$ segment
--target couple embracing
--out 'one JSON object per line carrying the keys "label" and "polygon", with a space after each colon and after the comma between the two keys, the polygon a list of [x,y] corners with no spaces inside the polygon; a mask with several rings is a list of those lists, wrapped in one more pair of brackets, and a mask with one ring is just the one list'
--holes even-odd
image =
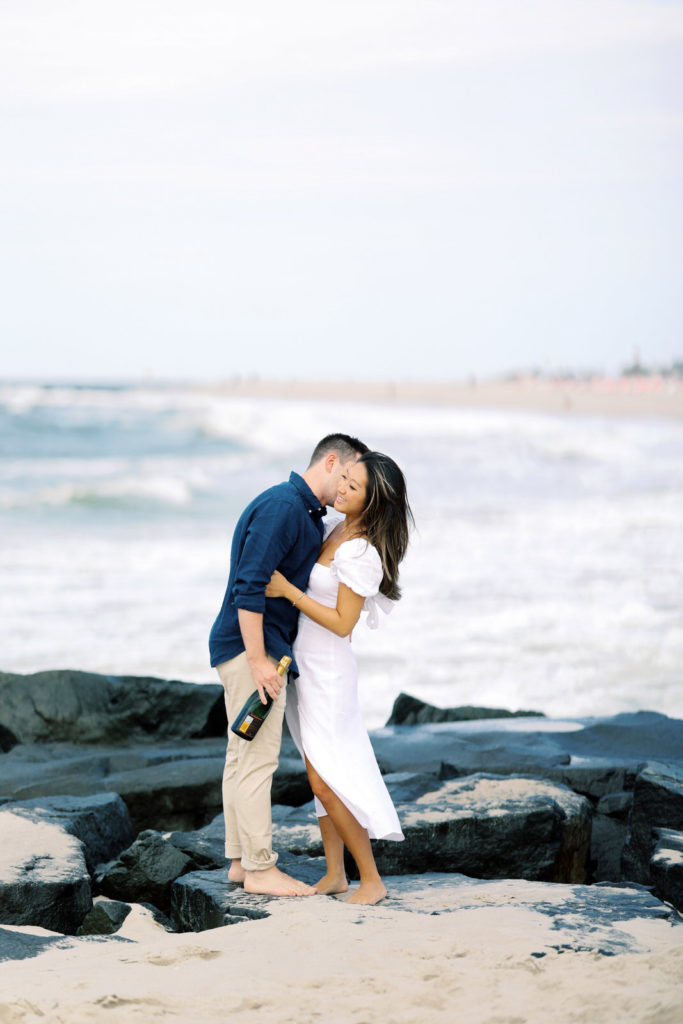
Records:
{"label": "couple embracing", "polygon": [[[345,434],[330,434],[317,443],[307,469],[257,496],[241,515],[234,532],[228,583],[223,604],[210,633],[210,656],[224,687],[228,722],[232,722],[254,689],[275,699],[270,712],[252,743],[230,733],[223,780],[223,799],[230,881],[243,884],[247,891],[282,896],[343,893],[348,890],[343,854],[346,846],[358,866],[360,885],[348,902],[375,904],[387,894],[372,855],[371,839],[401,840],[403,836],[392,801],[380,774],[360,710],[356,666],[349,637],[364,610],[371,629],[399,597],[398,568],[407,548],[411,513],[402,472],[393,460]],[[304,761],[315,800],[326,860],[326,874],[313,888],[279,870],[272,847],[271,783],[278,761],[284,717]],[[289,687],[275,669],[283,654],[292,657]]]}

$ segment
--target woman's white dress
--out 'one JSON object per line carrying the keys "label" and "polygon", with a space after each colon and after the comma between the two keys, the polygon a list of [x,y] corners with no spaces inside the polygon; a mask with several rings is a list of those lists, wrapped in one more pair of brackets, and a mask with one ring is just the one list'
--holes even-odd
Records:
{"label": "woman's white dress", "polygon": [[[403,836],[396,812],[379,770],[362,716],[358,695],[356,662],[350,641],[315,623],[301,612],[294,652],[300,675],[287,688],[286,720],[299,752],[306,756],[319,775],[333,790],[373,839],[402,840]],[[378,626],[378,609],[389,611],[391,602],[378,592],[383,573],[379,554],[365,539],[357,538],[340,544],[330,567],[314,564],[306,593],[316,601],[329,607],[336,607],[338,586],[341,582],[366,599],[363,608],[370,629]],[[325,809],[316,797],[316,814],[325,817]]]}

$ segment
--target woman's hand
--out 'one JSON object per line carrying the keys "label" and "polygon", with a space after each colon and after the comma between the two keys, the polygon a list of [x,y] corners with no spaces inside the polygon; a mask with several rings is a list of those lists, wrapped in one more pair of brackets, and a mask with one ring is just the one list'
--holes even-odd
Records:
{"label": "woman's hand", "polygon": [[267,584],[265,592],[267,598],[287,597],[287,591],[290,586],[289,582],[277,569],[272,575],[270,582]]}

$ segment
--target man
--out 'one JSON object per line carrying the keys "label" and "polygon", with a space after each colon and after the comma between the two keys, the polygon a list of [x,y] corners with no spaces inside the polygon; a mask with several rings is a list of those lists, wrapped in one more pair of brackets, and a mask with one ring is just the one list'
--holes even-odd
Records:
{"label": "man", "polygon": [[[344,434],[330,434],[319,442],[303,475],[292,472],[288,481],[270,488],[254,499],[241,515],[233,534],[230,571],[224,602],[211,630],[209,644],[212,667],[216,667],[224,687],[228,722],[232,722],[255,687],[264,703],[266,693],[275,700],[270,712],[253,741],[247,741],[230,733],[223,779],[223,800],[226,835],[226,858],[230,860],[229,877],[232,882],[242,882],[248,892],[284,896],[309,895],[316,890],[278,870],[272,847],[271,782],[278,762],[285,705],[285,683],[275,669],[283,654],[291,656],[299,610],[284,599],[265,599],[265,588],[276,568],[292,582],[305,591],[311,570],[318,556],[323,536],[322,517],[334,502],[341,475],[368,447],[357,439]],[[294,661],[290,670],[297,672]]]}

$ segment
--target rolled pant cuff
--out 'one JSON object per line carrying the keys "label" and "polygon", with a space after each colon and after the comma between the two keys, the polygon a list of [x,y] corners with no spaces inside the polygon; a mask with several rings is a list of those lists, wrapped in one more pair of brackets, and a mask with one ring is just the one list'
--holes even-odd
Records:
{"label": "rolled pant cuff", "polygon": [[265,870],[275,865],[278,858],[278,853],[273,853],[270,859],[266,861],[256,861],[242,855],[241,862],[244,869],[248,871],[256,871]]}

